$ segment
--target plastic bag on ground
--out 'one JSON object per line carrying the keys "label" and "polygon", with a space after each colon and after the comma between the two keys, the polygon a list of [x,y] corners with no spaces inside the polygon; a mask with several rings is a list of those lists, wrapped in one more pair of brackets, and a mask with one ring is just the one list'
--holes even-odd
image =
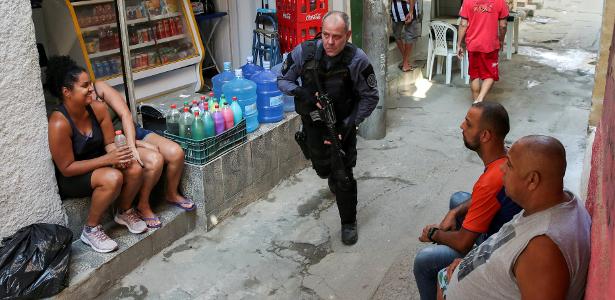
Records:
{"label": "plastic bag on ground", "polygon": [[25,299],[49,297],[58,293],[66,287],[68,275],[72,236],[72,232],[67,228],[59,225],[39,223],[27,226],[18,230],[15,234],[3,239],[0,249],[0,299]]}

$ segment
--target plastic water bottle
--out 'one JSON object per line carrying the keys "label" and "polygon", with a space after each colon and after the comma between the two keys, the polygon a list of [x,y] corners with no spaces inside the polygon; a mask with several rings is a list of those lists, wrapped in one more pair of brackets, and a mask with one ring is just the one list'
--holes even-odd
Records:
{"label": "plastic water bottle", "polygon": [[[283,93],[282,96],[282,100],[285,113],[286,112],[291,112],[295,111],[294,98],[293,96],[287,95]],[[288,53],[284,53],[282,62],[271,68],[271,71],[277,76],[281,76],[281,70],[283,66],[283,62],[286,61]]]}
{"label": "plastic water bottle", "polygon": [[194,112],[199,111],[198,102],[198,100],[192,100],[192,104],[190,109],[193,114]]}
{"label": "plastic water bottle", "polygon": [[242,110],[242,114],[246,120],[247,132],[253,132],[259,127],[258,117],[258,113],[256,105],[256,84],[252,81],[243,78],[241,69],[236,69],[235,72],[236,78],[232,81],[227,83],[223,88],[225,94],[231,96],[236,96],[239,104]]}
{"label": "plastic water bottle", "polygon": [[200,95],[200,100],[198,105],[201,116],[204,112],[204,106],[207,102],[207,100],[206,96],[202,95],[201,97]]}
{"label": "plastic water bottle", "polygon": [[215,96],[216,97],[220,97],[223,91],[223,86],[228,82],[234,80],[235,77],[231,71],[231,62],[224,62],[224,71],[221,73],[217,75],[212,78],[213,88],[213,92]]}
{"label": "plastic water bottle", "polygon": [[263,68],[253,63],[253,56],[247,56],[246,60],[246,64],[241,67],[244,77],[244,78],[249,79],[251,80],[252,76],[258,73],[259,72],[263,71]]}
{"label": "plastic water bottle", "polygon": [[215,104],[218,104],[216,97],[215,97],[213,92],[211,92],[209,93],[208,106],[211,111],[213,111]]}
{"label": "plastic water bottle", "polygon": [[191,129],[194,118],[190,111],[188,107],[184,107],[184,111],[181,116],[179,122],[179,136],[182,137],[187,138],[191,138],[192,134]]}
{"label": "plastic water bottle", "polygon": [[225,131],[225,127],[224,118],[222,113],[219,109],[219,105],[216,105],[214,109],[213,115],[213,119],[215,124],[215,131],[216,135],[223,133]]}
{"label": "plastic water bottle", "polygon": [[205,110],[202,116],[201,117],[204,123],[205,133],[205,137],[207,138],[212,137],[216,135],[215,129],[215,125],[212,114],[210,113],[209,108],[207,103],[205,103]]}
{"label": "plastic water bottle", "polygon": [[222,110],[222,114],[224,119],[225,125],[225,130],[227,130],[233,128],[234,124],[234,116],[233,112],[230,108],[228,104],[229,103],[225,103],[223,108]]}
{"label": "plastic water bottle", "polygon": [[[119,148],[127,146],[127,140],[125,136],[124,134],[123,136],[122,130],[118,130],[116,131],[115,132],[115,136],[114,141],[115,145],[119,150]],[[123,168],[124,168],[128,165],[125,163],[120,163],[118,167]]]}
{"label": "plastic water bottle", "polygon": [[203,140],[205,137],[205,125],[202,118],[200,116],[200,112],[195,110],[194,115],[194,119],[192,125],[192,139],[197,140]]}
{"label": "plastic water bottle", "polygon": [[170,134],[177,135],[179,134],[179,125],[180,113],[177,109],[177,105],[175,104],[171,104],[170,109],[166,116],[166,122],[167,130]]}
{"label": "plastic water bottle", "polygon": [[277,77],[270,69],[270,62],[265,60],[264,64],[265,70],[253,76],[252,79],[257,85],[257,98],[258,120],[261,123],[272,123],[280,121],[284,118],[284,114],[282,98],[282,94],[277,85]]}
{"label": "plastic water bottle", "polygon": [[218,105],[223,108],[225,104],[226,105],[228,103],[224,94],[221,94]]}
{"label": "plastic water bottle", "polygon": [[232,103],[230,107],[233,113],[234,119],[234,124],[236,125],[240,123],[243,117],[243,114],[240,105],[238,104],[237,97],[233,97],[232,99]]}
{"label": "plastic water bottle", "polygon": [[[184,101],[183,105],[184,109],[186,107],[190,108],[189,102],[188,101]],[[183,112],[183,109],[182,110]]]}

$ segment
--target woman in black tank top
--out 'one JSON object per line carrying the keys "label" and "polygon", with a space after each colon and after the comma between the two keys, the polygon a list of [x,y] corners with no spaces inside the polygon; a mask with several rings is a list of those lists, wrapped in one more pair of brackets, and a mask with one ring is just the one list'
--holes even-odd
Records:
{"label": "woman in black tank top", "polygon": [[[87,72],[73,63],[68,57],[54,57],[49,60],[47,74],[47,87],[52,94],[62,100],[62,104],[49,116],[49,130],[48,135],[50,151],[56,168],[56,177],[62,198],[91,196],[92,202],[81,239],[97,251],[108,252],[116,249],[118,245],[105,234],[100,225],[101,217],[112,202],[117,199],[122,218],[130,211],[133,200],[141,184],[142,170],[138,163],[133,163],[132,155],[129,147],[115,148],[113,128],[104,104],[92,101],[93,88]],[[125,166],[121,168],[112,166]]]}

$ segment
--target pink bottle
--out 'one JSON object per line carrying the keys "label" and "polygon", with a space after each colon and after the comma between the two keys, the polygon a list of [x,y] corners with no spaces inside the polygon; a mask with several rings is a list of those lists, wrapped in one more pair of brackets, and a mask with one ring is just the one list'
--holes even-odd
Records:
{"label": "pink bottle", "polygon": [[220,112],[218,103],[217,105],[216,103],[213,115],[213,117],[215,125],[215,129],[216,135],[217,135],[225,131],[225,123],[224,118],[222,112]]}
{"label": "pink bottle", "polygon": [[228,104],[229,103],[225,103],[224,108],[223,106],[222,112],[225,123],[225,129],[227,130],[233,128],[234,124],[234,116],[233,112],[230,108]]}

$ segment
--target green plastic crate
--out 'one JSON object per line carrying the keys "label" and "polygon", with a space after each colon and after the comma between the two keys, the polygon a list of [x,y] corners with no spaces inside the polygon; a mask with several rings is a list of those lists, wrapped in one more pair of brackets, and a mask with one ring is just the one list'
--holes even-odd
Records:
{"label": "green plastic crate", "polygon": [[185,155],[185,162],[198,165],[203,165],[233,148],[241,144],[247,140],[246,122],[243,118],[240,123],[236,125],[232,128],[214,137],[207,138],[202,140],[195,140],[171,134],[165,130],[164,135],[165,137],[178,143],[184,151]]}

